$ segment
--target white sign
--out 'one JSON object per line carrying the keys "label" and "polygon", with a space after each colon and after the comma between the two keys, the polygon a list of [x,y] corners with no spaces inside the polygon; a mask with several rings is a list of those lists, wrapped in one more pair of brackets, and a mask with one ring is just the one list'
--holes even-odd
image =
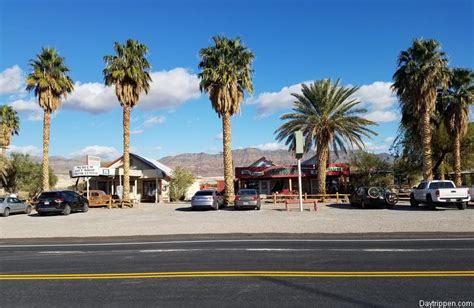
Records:
{"label": "white sign", "polygon": [[95,176],[99,176],[99,168],[98,166],[88,165],[85,165],[81,166],[74,166],[71,172],[71,177],[82,177]]}
{"label": "white sign", "polygon": [[96,156],[87,155],[87,160],[86,164],[90,166],[95,166],[100,167],[101,162],[101,158]]}

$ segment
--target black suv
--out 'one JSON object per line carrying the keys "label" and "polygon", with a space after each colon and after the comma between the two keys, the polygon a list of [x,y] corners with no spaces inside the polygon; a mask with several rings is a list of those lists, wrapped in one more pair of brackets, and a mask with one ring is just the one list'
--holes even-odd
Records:
{"label": "black suv", "polygon": [[41,193],[37,200],[36,210],[40,216],[46,213],[61,213],[64,215],[68,215],[72,212],[80,211],[83,212],[87,212],[89,208],[88,200],[74,191],[65,190],[61,191],[53,191],[45,192]]}

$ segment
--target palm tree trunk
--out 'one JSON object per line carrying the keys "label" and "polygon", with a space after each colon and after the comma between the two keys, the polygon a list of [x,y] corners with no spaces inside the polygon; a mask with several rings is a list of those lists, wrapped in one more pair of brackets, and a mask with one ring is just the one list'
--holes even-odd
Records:
{"label": "palm tree trunk", "polygon": [[229,112],[227,112],[222,116],[223,134],[223,148],[224,170],[225,193],[224,196],[225,204],[233,204],[234,200],[234,181],[233,162],[232,153],[231,130],[231,116]]}
{"label": "palm tree trunk", "polygon": [[49,111],[44,111],[43,126],[43,151],[42,174],[42,185],[43,191],[47,191],[50,189],[49,184],[49,159],[50,127],[51,115]]}
{"label": "palm tree trunk", "polygon": [[422,115],[421,132],[422,141],[423,169],[423,180],[433,180],[432,169],[432,161],[431,144],[432,132],[430,120],[430,113],[425,110]]}
{"label": "palm tree trunk", "polygon": [[454,160],[454,166],[453,164],[454,172],[454,181],[456,185],[458,187],[462,185],[461,169],[461,155],[460,151],[461,145],[461,139],[460,134],[459,132],[455,132],[454,137],[454,154],[453,152]]}
{"label": "palm tree trunk", "polygon": [[323,144],[318,142],[317,147],[316,155],[318,172],[317,179],[317,186],[318,190],[317,193],[320,194],[325,194],[326,192],[326,175],[328,156],[328,146],[327,144]]}
{"label": "palm tree trunk", "polygon": [[129,172],[130,164],[129,147],[130,149],[130,111],[131,107],[125,105],[123,108],[123,130],[124,128],[123,135],[123,161],[124,175],[123,190],[123,194],[122,199],[129,200],[130,188]]}

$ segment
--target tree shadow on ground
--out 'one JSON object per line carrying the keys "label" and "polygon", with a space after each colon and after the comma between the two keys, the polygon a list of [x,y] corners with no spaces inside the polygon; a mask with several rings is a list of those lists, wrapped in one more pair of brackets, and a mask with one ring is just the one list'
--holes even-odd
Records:
{"label": "tree shadow on ground", "polygon": [[[388,210],[401,211],[444,211],[448,210],[457,209],[456,207],[452,208],[440,207],[442,208],[437,207],[436,209],[430,209],[426,206],[421,205],[417,207],[413,207],[409,205],[399,204],[397,204],[392,208]],[[387,209],[387,207],[381,206],[371,205],[363,209],[359,206],[358,205],[344,204],[329,204],[325,206],[327,206],[333,208],[335,208],[345,210],[359,210],[363,211],[368,210],[378,210]]]}
{"label": "tree shadow on ground", "polygon": [[[175,209],[175,211],[186,212],[200,212],[215,211],[214,209],[210,207],[208,208],[204,207],[200,208],[194,208],[194,209],[190,206],[188,207],[180,207]],[[220,210],[218,211],[227,211],[234,210],[233,207],[223,207],[218,209]]]}

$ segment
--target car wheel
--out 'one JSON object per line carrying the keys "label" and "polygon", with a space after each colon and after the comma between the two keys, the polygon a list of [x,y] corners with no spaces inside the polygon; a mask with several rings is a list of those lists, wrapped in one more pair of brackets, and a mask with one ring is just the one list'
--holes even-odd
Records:
{"label": "car wheel", "polygon": [[67,216],[68,215],[71,213],[71,207],[69,205],[65,205],[65,207],[63,211],[63,215]]}
{"label": "car wheel", "polygon": [[258,211],[260,210],[260,206],[256,206],[255,210],[259,210]]}
{"label": "car wheel", "polygon": [[413,207],[418,207],[419,203],[420,202],[416,201],[413,194],[411,194],[410,197],[410,205]]}
{"label": "car wheel", "polygon": [[234,206],[234,210],[238,211],[239,210],[240,210],[239,206],[235,205]]}
{"label": "car wheel", "polygon": [[88,213],[89,208],[88,203],[84,203],[82,210],[82,212],[86,213],[87,211]]}
{"label": "car wheel", "polygon": [[467,203],[469,202],[460,202],[462,203],[458,203],[457,206],[459,210],[465,210],[467,207]]}
{"label": "car wheel", "polygon": [[28,205],[25,210],[25,214],[30,215],[32,211],[32,207],[29,205]]}
{"label": "car wheel", "polygon": [[36,213],[40,216],[44,216],[45,214],[45,212],[40,212],[40,211]]}
{"label": "car wheel", "polygon": [[398,198],[397,194],[390,192],[388,193],[387,193],[385,197],[385,202],[386,200],[387,205],[392,207],[398,202]]}
{"label": "car wheel", "polygon": [[436,206],[432,199],[431,195],[427,195],[426,199],[427,201],[428,208],[431,210],[435,210],[436,208]]}
{"label": "car wheel", "polygon": [[10,213],[10,209],[9,208],[5,208],[4,212],[2,214],[3,217],[8,217]]}

